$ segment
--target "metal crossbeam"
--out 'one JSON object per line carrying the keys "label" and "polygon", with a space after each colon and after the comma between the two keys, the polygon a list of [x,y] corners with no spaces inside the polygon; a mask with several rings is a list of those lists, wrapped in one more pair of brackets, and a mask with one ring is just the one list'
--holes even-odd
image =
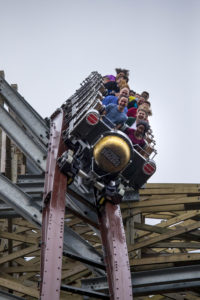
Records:
{"label": "metal crossbeam", "polygon": [[192,289],[193,291],[195,287],[196,288],[199,288],[200,284],[200,281],[186,281],[188,282],[183,282],[164,284],[159,285],[155,284],[154,286],[140,287],[133,288],[133,293],[138,296],[140,296],[154,294],[166,293],[183,291]]}
{"label": "metal crossbeam", "polygon": [[97,299],[110,299],[109,295],[108,295],[101,293],[90,290],[82,289],[83,288],[74,287],[67,285],[61,285],[61,290],[68,292],[71,292],[77,294],[91,297],[95,297]]}
{"label": "metal crossbeam", "polygon": [[35,225],[40,226],[42,221],[42,217],[38,207],[35,205],[31,198],[18,187],[12,183],[9,179],[4,176],[0,174],[0,198],[16,211],[18,213],[30,222],[34,224]]}
{"label": "metal crossbeam", "polygon": [[73,254],[71,252],[63,250],[63,255],[72,259],[76,260],[80,262],[83,262],[84,264],[88,264],[88,265],[96,267],[103,270],[106,270],[106,268],[104,264],[102,263],[100,263],[91,259],[90,259]]}
{"label": "metal crossbeam", "polygon": [[191,265],[193,266],[176,267],[164,269],[149,271],[137,272],[132,275],[132,280],[133,286],[143,285],[158,284],[164,284],[172,282],[186,281],[195,280],[200,280],[200,266],[198,265]]}
{"label": "metal crossbeam", "polygon": [[49,131],[48,127],[44,120],[17,91],[10,86],[2,76],[0,76],[0,93],[4,98],[7,104],[16,115],[26,128],[45,145],[47,145],[48,141],[47,134]]}
{"label": "metal crossbeam", "polygon": [[0,219],[11,218],[16,218],[20,217],[20,215],[14,211],[0,211]]}
{"label": "metal crossbeam", "polygon": [[46,148],[41,146],[35,141],[25,132],[23,128],[19,126],[17,122],[12,117],[1,105],[0,107],[0,125],[6,133],[10,138],[35,165],[40,168],[41,171],[45,171],[46,163]]}
{"label": "metal crossbeam", "polygon": [[[168,268],[164,269],[143,271],[141,272],[135,272],[131,274],[132,282],[133,293],[135,296],[144,295],[148,295],[152,293],[159,293],[165,291],[169,292],[170,291],[176,291],[183,290],[196,287],[199,288],[200,272],[200,266],[196,265],[191,265],[193,266],[188,266]],[[82,287],[86,289],[91,289],[95,291],[103,291],[108,290],[108,285],[106,277],[101,277],[97,278],[86,279],[82,280]]]}

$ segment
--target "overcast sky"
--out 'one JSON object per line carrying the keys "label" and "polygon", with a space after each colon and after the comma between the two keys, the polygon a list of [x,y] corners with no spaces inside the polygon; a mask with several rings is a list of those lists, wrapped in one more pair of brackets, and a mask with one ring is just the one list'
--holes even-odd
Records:
{"label": "overcast sky", "polygon": [[10,83],[17,83],[19,91],[30,104],[44,117],[48,116],[79,88],[82,81],[93,71],[97,71],[103,75],[110,74],[115,74],[114,69],[118,67],[130,69],[130,87],[139,93],[145,90],[149,91],[152,105],[153,115],[150,120],[157,144],[158,154],[156,158],[157,172],[149,182],[170,183],[200,183],[199,160],[200,137],[199,130],[200,98],[198,93],[200,86],[200,0],[192,0],[96,0],[0,0],[0,69],[5,71],[6,80]]}

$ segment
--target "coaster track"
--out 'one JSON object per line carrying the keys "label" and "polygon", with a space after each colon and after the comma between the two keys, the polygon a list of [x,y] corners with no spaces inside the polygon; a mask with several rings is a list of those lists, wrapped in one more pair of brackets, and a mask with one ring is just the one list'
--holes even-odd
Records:
{"label": "coaster track", "polygon": [[66,178],[60,171],[57,165],[57,158],[64,150],[64,145],[62,141],[62,135],[64,119],[62,110],[59,110],[51,119],[51,124],[49,146],[45,180],[44,201],[43,210],[42,233],[41,258],[41,276],[42,280],[41,285],[41,299],[52,299],[59,300],[60,296],[61,275],[62,265],[63,240],[64,226],[65,205],[66,183]]}
{"label": "coaster track", "polygon": [[[62,109],[51,116],[50,123],[50,135],[46,174],[45,179],[45,190],[43,203],[42,242],[41,271],[41,276],[42,280],[41,287],[41,299],[45,300],[50,299],[58,300],[60,291],[59,287],[61,282],[61,272],[62,268],[61,264],[63,237],[64,207],[65,203],[66,185],[67,181],[65,176],[59,170],[56,162],[64,151],[66,147],[61,139],[63,133],[69,132],[95,103],[99,102],[100,92],[103,88],[102,84],[101,77],[97,72],[93,72],[85,81],[80,89],[69,99],[62,105]],[[105,207],[99,214],[99,226],[101,234],[104,251],[110,295],[110,299],[132,299],[132,289],[131,278],[126,241],[121,214],[119,205],[114,205],[110,203],[106,203]]]}

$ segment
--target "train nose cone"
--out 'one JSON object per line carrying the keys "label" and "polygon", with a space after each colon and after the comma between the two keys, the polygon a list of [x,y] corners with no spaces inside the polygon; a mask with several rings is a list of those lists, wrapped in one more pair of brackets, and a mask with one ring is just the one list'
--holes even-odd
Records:
{"label": "train nose cone", "polygon": [[94,152],[93,152],[95,160],[95,161],[100,168],[105,171],[111,173],[113,173],[121,171],[126,166],[130,159],[130,150],[129,146],[126,142],[126,141],[121,138],[117,136],[114,136],[110,135],[105,137],[104,137],[100,140],[97,143],[94,148]]}

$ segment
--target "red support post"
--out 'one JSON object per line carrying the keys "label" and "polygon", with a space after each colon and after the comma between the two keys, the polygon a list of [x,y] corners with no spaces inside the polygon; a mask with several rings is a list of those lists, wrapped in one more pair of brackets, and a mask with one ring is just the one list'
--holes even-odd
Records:
{"label": "red support post", "polygon": [[133,300],[132,290],[132,286],[130,268],[126,240],[121,213],[119,205],[114,205],[108,202],[106,202],[105,206],[99,216],[100,228],[105,261],[106,265],[107,275],[109,287],[110,297],[111,300]]}
{"label": "red support post", "polygon": [[51,118],[50,138],[49,143],[48,155],[45,179],[43,206],[42,238],[41,253],[41,280],[40,295],[42,300],[60,300],[60,295],[61,275],[62,267],[63,238],[64,228],[65,201],[67,182],[66,176],[61,173],[57,165],[57,159],[65,150],[65,146],[62,140],[62,133],[64,125],[64,115],[62,110],[60,108]]}

